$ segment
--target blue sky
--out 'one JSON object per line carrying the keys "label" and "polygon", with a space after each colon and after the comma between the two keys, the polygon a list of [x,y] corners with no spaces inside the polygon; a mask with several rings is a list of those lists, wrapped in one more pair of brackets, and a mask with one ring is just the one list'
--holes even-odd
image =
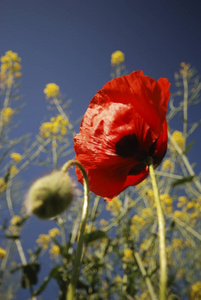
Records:
{"label": "blue sky", "polygon": [[[143,70],[145,74],[156,79],[166,76],[172,84],[171,91],[175,91],[174,82],[174,72],[179,68],[180,62],[184,61],[193,65],[201,75],[201,17],[201,2],[197,0],[190,1],[180,0],[141,0],[59,0],[55,1],[49,0],[37,0],[33,1],[27,0],[5,0],[1,2],[0,19],[0,57],[8,50],[16,51],[22,59],[22,71],[21,92],[23,96],[22,102],[26,104],[20,115],[21,124],[15,134],[37,133],[42,122],[48,120],[47,102],[43,93],[44,86],[50,82],[55,82],[60,86],[62,94],[66,95],[66,99],[72,99],[71,109],[71,119],[75,120],[84,114],[91,99],[94,95],[110,78],[111,69],[110,64],[110,57],[112,52],[120,50],[125,53],[127,71]],[[191,156],[193,160],[199,153],[191,149]],[[196,119],[200,114],[200,108],[194,112]],[[198,140],[195,145],[200,150],[200,145]],[[201,166],[201,159],[198,157],[198,166]],[[23,293],[17,299],[23,299]]]}

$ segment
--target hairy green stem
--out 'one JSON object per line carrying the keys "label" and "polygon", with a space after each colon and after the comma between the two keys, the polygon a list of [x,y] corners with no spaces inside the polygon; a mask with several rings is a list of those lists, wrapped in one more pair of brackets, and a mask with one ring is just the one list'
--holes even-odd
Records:
{"label": "hairy green stem", "polygon": [[154,170],[152,158],[150,158],[149,165],[149,171],[152,183],[152,184],[154,195],[157,210],[158,222],[159,242],[159,246],[160,266],[160,283],[159,281],[160,288],[160,292],[159,299],[162,300],[166,300],[167,298],[167,267],[166,246],[166,238],[165,225],[165,221],[160,199],[158,188],[156,180],[155,172]]}
{"label": "hairy green stem", "polygon": [[84,196],[83,208],[82,210],[81,225],[78,243],[76,252],[75,257],[72,273],[71,281],[68,288],[66,296],[66,300],[73,300],[75,299],[75,295],[76,285],[78,280],[81,264],[82,253],[83,249],[84,235],[87,218],[89,203],[89,187],[87,174],[85,170],[81,164],[78,161],[72,160],[68,162],[62,167],[62,171],[66,172],[70,166],[71,167],[73,165],[77,166],[81,171],[83,175]]}

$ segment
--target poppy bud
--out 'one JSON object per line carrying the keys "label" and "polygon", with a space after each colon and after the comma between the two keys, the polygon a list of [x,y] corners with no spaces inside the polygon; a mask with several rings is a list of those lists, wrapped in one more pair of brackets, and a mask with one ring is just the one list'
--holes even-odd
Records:
{"label": "poppy bud", "polygon": [[48,219],[56,216],[64,212],[71,203],[73,198],[73,186],[70,178],[67,174],[62,171],[56,171],[35,181],[31,187],[28,193],[28,202],[27,204],[29,212],[37,216],[42,219]]}

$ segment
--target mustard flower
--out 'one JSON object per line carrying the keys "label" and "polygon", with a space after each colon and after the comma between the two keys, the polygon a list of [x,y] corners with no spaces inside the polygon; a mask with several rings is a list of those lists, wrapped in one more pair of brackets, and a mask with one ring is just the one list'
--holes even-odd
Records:
{"label": "mustard flower", "polygon": [[47,84],[44,90],[44,92],[46,96],[47,99],[57,97],[60,93],[60,89],[58,85],[54,83],[50,83],[48,84]]}
{"label": "mustard flower", "polygon": [[172,135],[172,139],[177,143],[180,149],[182,149],[184,145],[185,142],[182,132],[181,132],[177,130],[175,131],[174,131]]}
{"label": "mustard flower", "polygon": [[50,120],[50,122],[46,122],[41,125],[40,128],[40,134],[43,138],[47,138],[51,136],[52,136],[52,138],[60,140],[67,132],[67,126],[69,122],[68,119],[62,119],[64,118],[60,115],[56,116],[58,117],[52,117]]}
{"label": "mustard flower", "polygon": [[178,210],[175,210],[173,216],[175,218],[179,218],[177,219],[184,220],[185,218],[185,217],[184,213]]}
{"label": "mustard flower", "polygon": [[3,193],[5,190],[7,185],[4,178],[2,177],[0,177],[0,193]]}
{"label": "mustard flower", "polygon": [[36,241],[39,245],[41,247],[44,249],[47,249],[49,245],[50,239],[49,235],[44,234],[40,234],[37,240]]}
{"label": "mustard flower", "polygon": [[187,203],[188,200],[186,196],[180,196],[178,199],[177,207],[179,208],[183,206]]}
{"label": "mustard flower", "polygon": [[22,156],[18,153],[14,153],[16,152],[12,153],[11,153],[10,157],[17,163],[20,163],[22,160]]}
{"label": "mustard flower", "polygon": [[201,298],[201,281],[198,281],[192,285],[191,288],[190,296],[189,300],[200,300]]}
{"label": "mustard flower", "polygon": [[172,246],[175,252],[178,252],[185,247],[183,240],[179,238],[174,238],[172,241]]}
{"label": "mustard flower", "polygon": [[119,65],[119,64],[124,62],[125,60],[125,56],[123,52],[118,50],[118,51],[113,52],[111,56],[111,64],[112,66]]}
{"label": "mustard flower", "polygon": [[60,236],[61,234],[59,229],[57,228],[52,228],[54,229],[50,229],[48,233],[51,238],[54,238],[56,236]]}
{"label": "mustard flower", "polygon": [[7,108],[3,108],[1,112],[1,117],[4,124],[6,124],[10,122],[13,116],[14,112],[14,110],[10,107],[5,107]]}
{"label": "mustard flower", "polygon": [[112,213],[113,215],[117,215],[121,212],[122,208],[122,203],[120,199],[116,197],[111,201],[108,201],[106,207],[106,209]]}
{"label": "mustard flower", "polygon": [[165,170],[170,170],[171,169],[173,164],[172,163],[169,159],[168,159],[164,160],[164,162],[162,164],[162,168]]}
{"label": "mustard flower", "polygon": [[125,261],[132,261],[133,259],[133,251],[129,248],[128,248],[124,250],[124,254],[123,259]]}
{"label": "mustard flower", "polygon": [[4,249],[0,247],[0,258],[3,259],[6,255],[6,250],[4,250]]}
{"label": "mustard flower", "polygon": [[13,165],[12,167],[11,165],[10,172],[11,177],[15,176],[18,172],[18,171],[17,167]]}
{"label": "mustard flower", "polygon": [[54,258],[60,255],[60,247],[58,245],[52,244],[51,243],[51,247],[49,251],[49,252],[51,256],[51,258]]}
{"label": "mustard flower", "polygon": [[18,225],[21,221],[22,220],[20,216],[18,215],[14,215],[10,221],[11,226],[12,225],[16,225],[14,226]]}

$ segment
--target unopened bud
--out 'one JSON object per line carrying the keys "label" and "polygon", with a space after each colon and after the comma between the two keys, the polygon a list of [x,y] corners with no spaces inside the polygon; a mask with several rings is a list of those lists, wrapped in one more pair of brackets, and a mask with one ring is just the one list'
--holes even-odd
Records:
{"label": "unopened bud", "polygon": [[73,188],[72,183],[70,178],[67,174],[62,171],[55,171],[49,175],[42,177],[35,181],[28,192],[28,196],[27,207],[30,213],[34,214],[42,219],[48,219],[56,216],[64,212],[68,207],[71,203],[73,198]]}

